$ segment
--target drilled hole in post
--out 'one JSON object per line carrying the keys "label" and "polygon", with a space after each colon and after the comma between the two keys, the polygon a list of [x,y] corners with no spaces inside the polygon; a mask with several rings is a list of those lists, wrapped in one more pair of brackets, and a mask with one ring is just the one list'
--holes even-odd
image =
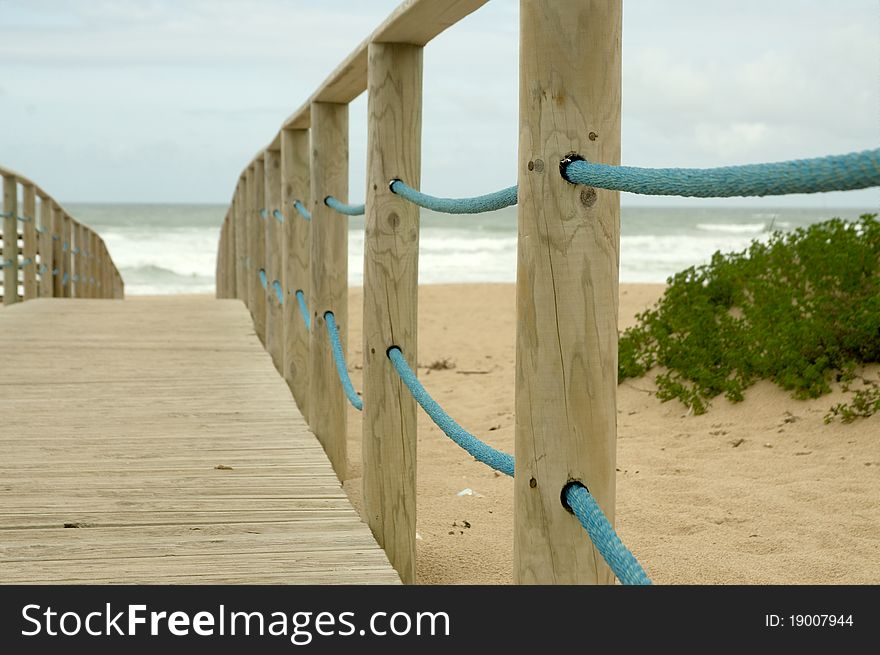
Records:
{"label": "drilled hole in post", "polygon": [[574,487],[581,487],[588,491],[588,488],[581,481],[575,480],[570,480],[562,487],[560,498],[562,506],[570,513],[574,513],[567,499],[568,491]]}

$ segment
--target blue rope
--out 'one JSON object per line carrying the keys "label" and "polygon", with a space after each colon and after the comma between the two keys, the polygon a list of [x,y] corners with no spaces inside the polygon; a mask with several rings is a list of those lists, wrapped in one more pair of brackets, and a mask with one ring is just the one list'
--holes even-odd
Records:
{"label": "blue rope", "polygon": [[259,273],[260,282],[264,290],[268,289],[267,288],[267,278],[266,273],[264,269],[259,269],[258,275]]}
{"label": "blue rope", "polygon": [[590,492],[583,485],[571,484],[566,489],[565,500],[588,534],[592,542],[621,583],[625,585],[650,585],[651,581],[637,560],[621,541],[602,510]]}
{"label": "blue rope", "polygon": [[70,278],[69,273],[65,272],[62,277],[62,285],[67,285],[68,282]]}
{"label": "blue rope", "polygon": [[294,293],[298,303],[300,313],[307,331],[311,330],[310,329],[310,318],[309,311],[307,307],[303,291],[302,290],[298,290]]}
{"label": "blue rope", "polygon": [[38,234],[42,234],[47,232],[47,229],[39,226],[38,225],[35,229]]}
{"label": "blue rope", "polygon": [[841,155],[770,163],[702,169],[665,168],[656,169],[616,166],[588,162],[581,159],[563,160],[560,167],[563,177],[572,183],[648,195],[669,195],[693,197],[761,196],[851,190],[880,185],[880,148]]}
{"label": "blue rope", "polygon": [[279,223],[283,223],[284,221],[284,216],[281,212],[280,210],[276,209],[274,210],[273,211],[273,215]]}
{"label": "blue rope", "polygon": [[68,242],[64,242],[62,248],[64,252],[67,252],[69,250],[69,246],[70,247]]}
{"label": "blue rope", "polygon": [[44,274],[48,271],[48,267],[44,264],[41,264],[39,268],[39,270],[40,274]]}
{"label": "blue rope", "polygon": [[76,256],[78,256],[80,253],[81,252],[79,248],[78,247],[74,247],[72,250],[72,254]]}
{"label": "blue rope", "polygon": [[17,216],[17,220],[21,222],[28,222],[32,219],[30,217],[22,215],[18,215],[20,216]]}
{"label": "blue rope", "polygon": [[0,217],[5,218],[11,218],[15,215],[10,212],[0,212]]}
{"label": "blue rope", "polygon": [[[585,487],[573,485],[567,488],[566,501],[586,530],[592,542],[622,584],[650,584],[650,580],[633,555],[622,543],[596,501]],[[448,415],[423,387],[398,347],[388,349],[388,356],[398,374],[415,399],[439,428],[456,443],[477,460],[506,475],[513,476],[515,464],[513,456],[493,448],[465,430]]]}
{"label": "blue rope", "polygon": [[267,212],[265,208],[261,208],[259,211],[260,215],[261,218],[265,220],[268,216]]}
{"label": "blue rope", "polygon": [[12,266],[15,262],[11,259],[5,259],[7,260],[3,260],[0,264],[0,269],[5,268]]}
{"label": "blue rope", "polygon": [[57,241],[61,239],[60,238],[58,235],[52,235],[52,239],[53,241]]}
{"label": "blue rope", "polygon": [[324,200],[325,205],[338,212],[339,213],[351,216],[359,216],[365,214],[365,205],[363,204],[357,205],[347,204],[340,201],[332,196],[327,196]]}
{"label": "blue rope", "polygon": [[60,273],[60,269],[56,268],[55,267],[52,271],[52,275],[55,276],[56,276]]}
{"label": "blue rope", "polygon": [[514,459],[512,455],[499,451],[484,443],[456,423],[428,393],[419,381],[416,375],[409,366],[401,350],[395,346],[388,350],[388,355],[401,379],[408,388],[415,399],[437,426],[456,443],[476,459],[492,468],[510,476],[514,476]]}
{"label": "blue rope", "polygon": [[279,306],[283,306],[284,302],[284,297],[282,287],[279,280],[275,279],[272,284],[278,301]]}
{"label": "blue rope", "polygon": [[330,311],[326,311],[324,316],[331,345],[332,352],[339,378],[346,396],[353,407],[359,411],[363,410],[363,402],[355,390],[352,383],[348,372],[342,347],[334,314]]}
{"label": "blue rope", "polygon": [[453,214],[472,214],[492,211],[515,205],[517,201],[517,187],[513,186],[494,193],[470,198],[443,198],[430,196],[410,187],[400,180],[393,180],[390,185],[390,191],[419,206],[439,212]]}
{"label": "blue rope", "polygon": [[301,216],[304,220],[310,221],[312,217],[311,213],[299,200],[295,200],[293,205],[296,210]]}
{"label": "blue rope", "polygon": [[22,269],[26,266],[32,264],[34,261],[30,258],[24,258],[20,264],[19,263],[19,268]]}

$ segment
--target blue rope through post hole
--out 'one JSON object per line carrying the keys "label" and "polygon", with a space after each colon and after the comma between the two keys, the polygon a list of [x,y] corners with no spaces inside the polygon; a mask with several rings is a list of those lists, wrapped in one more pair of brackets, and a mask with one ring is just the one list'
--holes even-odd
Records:
{"label": "blue rope through post hole", "polygon": [[282,288],[280,281],[276,279],[273,281],[272,285],[274,289],[278,302],[279,306],[283,306],[284,302],[284,296]]}
{"label": "blue rope through post hole", "polygon": [[57,276],[60,272],[60,269],[56,268],[53,268],[52,273],[53,276]]}
{"label": "blue rope through post hole", "polygon": [[304,294],[302,290],[296,290],[295,295],[301,316],[307,331],[310,331],[310,318],[308,308],[305,299]]}
{"label": "blue rope through post hole", "polygon": [[70,278],[68,273],[66,272],[65,272],[62,277],[62,285],[66,285],[69,281]]}
{"label": "blue rope through post hole", "polygon": [[637,560],[621,541],[602,510],[594,498],[584,486],[577,484],[571,484],[566,487],[565,499],[568,505],[588,534],[592,542],[621,583],[627,585],[650,585],[651,581]]}
{"label": "blue rope through post hole", "polygon": [[48,271],[48,267],[44,264],[41,264],[39,268],[39,270],[40,274],[44,274]]}
{"label": "blue rope through post hole", "polygon": [[265,208],[261,208],[259,211],[260,215],[261,218],[265,220],[266,219],[268,215],[266,210]]}
{"label": "blue rope through post hole", "polygon": [[33,260],[30,258],[24,258],[20,264],[18,268],[23,269],[24,267],[33,263]]}
{"label": "blue rope through post hole", "polygon": [[28,222],[32,219],[30,217],[19,215],[18,217],[17,215],[17,220],[21,222]]}
{"label": "blue rope through post hole", "polygon": [[428,393],[419,381],[416,375],[409,366],[401,350],[395,346],[388,350],[388,356],[398,374],[415,399],[436,425],[456,443],[477,460],[509,476],[514,476],[514,459],[511,455],[495,449],[481,441],[456,423]]}
{"label": "blue rope through post hole", "polygon": [[68,242],[64,242],[62,248],[63,251],[66,252],[69,250],[69,246],[70,247]]}
{"label": "blue rope through post hole", "polygon": [[[601,509],[586,488],[580,487],[573,491],[573,486],[568,486],[565,500],[587,532],[591,540],[614,573],[623,584],[652,584],[635,557],[620,541]],[[388,349],[388,356],[396,371],[415,399],[438,427],[457,444],[479,461],[509,476],[514,476],[515,461],[513,456],[493,448],[465,430],[448,415],[423,387],[398,347]]]}
{"label": "blue rope through post hole", "polygon": [[283,223],[284,221],[284,216],[281,212],[280,210],[276,209],[274,210],[273,211],[273,215],[279,223]]}
{"label": "blue rope through post hole", "polygon": [[293,205],[296,210],[301,216],[304,220],[310,221],[312,217],[311,213],[299,200],[295,200]]}
{"label": "blue rope through post hole", "polygon": [[266,273],[264,269],[259,269],[258,276],[259,274],[260,281],[263,288],[265,291],[267,288],[267,278]]}
{"label": "blue rope through post hole", "polygon": [[342,347],[334,314],[330,311],[326,311],[324,316],[331,345],[332,352],[339,378],[346,396],[353,407],[359,411],[363,410],[363,402],[355,390],[352,383],[348,372]]}
{"label": "blue rope through post hole", "polygon": [[365,205],[363,204],[357,205],[347,204],[340,201],[332,196],[327,196],[324,200],[325,205],[342,214],[352,216],[359,216],[365,214]]}
{"label": "blue rope through post hole", "polygon": [[393,180],[389,186],[392,192],[419,206],[439,212],[453,214],[474,214],[497,210],[517,204],[517,187],[513,186],[494,193],[475,197],[458,199],[434,197],[423,193],[410,187],[400,180]]}
{"label": "blue rope through post hole", "polygon": [[880,148],[841,155],[768,163],[703,169],[661,168],[655,169],[605,165],[574,158],[563,160],[559,168],[564,178],[575,184],[648,195],[668,195],[694,197],[760,196],[852,190],[880,185]]}

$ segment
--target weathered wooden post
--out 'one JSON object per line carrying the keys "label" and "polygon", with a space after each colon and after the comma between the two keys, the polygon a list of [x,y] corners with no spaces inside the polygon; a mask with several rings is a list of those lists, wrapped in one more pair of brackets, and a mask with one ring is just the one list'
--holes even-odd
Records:
{"label": "weathered wooden post", "polygon": [[256,299],[263,292],[259,285],[258,272],[261,264],[255,260],[255,250],[256,244],[254,218],[255,213],[253,209],[254,201],[254,163],[252,162],[246,170],[245,175],[244,216],[247,242],[246,269],[247,305],[254,319]]}
{"label": "weathered wooden post", "polygon": [[[282,316],[285,307],[280,306],[274,286],[276,282],[281,286],[283,277],[281,270],[282,229],[280,223],[274,216],[274,210],[281,210],[280,165],[280,154],[278,150],[266,149],[264,156],[264,199],[262,207],[265,211],[264,225],[265,229],[265,243],[267,287],[266,298],[266,348],[279,372],[283,372],[283,350],[284,346]],[[282,303],[284,297],[282,288]]]}
{"label": "weathered wooden post", "polygon": [[73,244],[72,240],[73,228],[71,217],[62,209],[62,215],[63,219],[61,236],[62,246],[62,267],[59,273],[62,279],[63,291],[63,297],[68,298],[73,297],[73,286],[72,277],[73,273],[72,258],[72,250]]}
{"label": "weathered wooden post", "polygon": [[620,164],[621,0],[521,0],[519,187],[519,234],[517,282],[516,447],[514,572],[516,583],[611,584],[614,577],[574,516],[562,505],[561,494],[568,482],[578,481],[587,487],[612,522],[615,509],[615,485],[619,206],[619,193],[569,184],[560,174],[560,161],[572,152],[592,161]]}
{"label": "weathered wooden post", "polygon": [[44,195],[40,195],[40,227],[39,244],[40,266],[41,273],[40,277],[39,292],[42,297],[53,297],[53,277],[52,273],[54,266],[52,234],[53,234],[52,202],[50,198]]}
{"label": "weathered wooden post", "polygon": [[310,222],[301,217],[293,205],[297,200],[307,207],[311,205],[310,177],[309,130],[282,129],[281,134],[281,167],[282,213],[284,217],[282,249],[283,287],[287,295],[283,312],[284,350],[284,376],[291,390],[303,417],[309,420],[308,394],[309,350],[309,331],[301,318],[296,292],[302,291],[307,303],[310,296]]}
{"label": "weathered wooden post", "polygon": [[38,295],[37,277],[38,267],[37,257],[36,206],[36,189],[33,183],[24,183],[22,188],[23,196],[22,218],[24,219],[22,230],[22,262],[27,262],[23,267],[23,300],[35,299]]}
{"label": "weathered wooden post", "polygon": [[311,184],[310,281],[309,305],[311,317],[309,385],[309,426],[321,442],[339,478],[344,481],[347,473],[346,424],[346,398],[335,367],[324,317],[325,312],[332,311],[335,316],[344,353],[347,341],[347,263],[348,217],[332,211],[323,201],[329,194],[346,203],[348,198],[348,104],[314,102],[311,106],[311,158],[310,162]]}
{"label": "weathered wooden post", "polygon": [[417,365],[417,320],[419,224],[419,208],[391,192],[388,182],[397,178],[418,189],[421,169],[422,46],[392,43],[370,43],[368,51],[368,144],[363,323],[364,349],[363,470],[364,504],[368,524],[404,583],[415,583],[416,479],[416,450],[417,440],[416,403],[395,372],[386,354],[389,347],[398,346],[414,370]]}
{"label": "weathered wooden post", "polygon": [[259,272],[266,269],[265,252],[265,238],[266,222],[261,216],[260,210],[264,208],[265,196],[265,175],[263,154],[255,159],[252,167],[248,172],[250,203],[250,226],[249,231],[252,241],[251,252],[252,268],[250,274],[252,278],[251,287],[251,311],[253,316],[255,332],[265,346],[266,340],[266,311],[267,289],[263,288],[262,277]]}
{"label": "weathered wooden post", "polygon": [[224,282],[224,298],[236,298],[236,277],[237,273],[236,256],[236,236],[235,229],[234,208],[230,207],[229,213],[225,222],[225,235],[224,240],[225,246],[223,254]]}
{"label": "weathered wooden post", "polygon": [[248,249],[246,203],[246,174],[242,173],[239,179],[233,199],[233,203],[235,227],[235,239],[236,255],[235,259],[236,273],[236,292],[235,297],[243,301],[247,307],[249,303],[248,299],[249,291],[249,282],[247,266]]}
{"label": "weathered wooden post", "polygon": [[85,297],[87,284],[84,249],[84,245],[86,241],[85,234],[85,227],[75,220],[73,226],[73,238],[71,242],[73,269],[73,273],[76,277],[75,290],[75,297],[80,298]]}
{"label": "weathered wooden post", "polygon": [[52,222],[51,233],[53,260],[53,268],[51,272],[53,283],[53,297],[60,298],[65,296],[65,291],[62,278],[64,266],[63,235],[64,229],[64,223],[63,212],[56,202],[51,201]]}
{"label": "weathered wooden post", "polygon": [[90,230],[88,243],[89,253],[88,261],[89,263],[89,298],[98,298],[99,296],[97,284],[99,279],[98,260],[97,252],[98,246],[98,237],[96,233]]}
{"label": "weathered wooden post", "polygon": [[9,305],[18,302],[18,269],[19,257],[17,215],[18,217],[18,199],[17,178],[11,175],[3,175],[3,251],[2,255],[3,273],[3,305]]}

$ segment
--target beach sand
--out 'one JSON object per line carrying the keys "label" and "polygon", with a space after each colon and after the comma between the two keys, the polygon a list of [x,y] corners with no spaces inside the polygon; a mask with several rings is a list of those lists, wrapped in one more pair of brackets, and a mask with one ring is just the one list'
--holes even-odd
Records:
{"label": "beach sand", "polygon": [[[880,574],[880,414],[848,425],[823,423],[823,415],[842,395],[838,393],[801,402],[769,382],[752,386],[741,404],[716,398],[707,414],[693,417],[676,401],[661,403],[652,394],[651,378],[624,381],[618,388],[617,529],[656,584],[879,583]],[[513,284],[472,284],[464,285],[422,285],[419,290],[419,366],[448,358],[456,366],[448,370],[418,369],[424,386],[462,426],[501,450],[514,451],[515,288]],[[428,584],[487,583],[512,583],[513,481],[476,462],[449,439],[418,409],[418,582]],[[361,425],[359,412],[348,409],[349,478],[344,486],[355,507],[361,512]],[[663,285],[621,285],[620,328],[634,324],[634,314],[652,305],[662,293]],[[350,290],[349,362],[355,387],[361,390],[361,340],[362,289]],[[880,369],[874,366],[867,374],[877,379]],[[458,496],[467,487],[479,495]]]}

